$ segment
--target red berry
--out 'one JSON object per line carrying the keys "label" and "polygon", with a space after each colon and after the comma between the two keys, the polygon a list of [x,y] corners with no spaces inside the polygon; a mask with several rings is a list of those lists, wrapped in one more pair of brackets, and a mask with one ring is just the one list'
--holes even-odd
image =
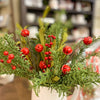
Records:
{"label": "red berry", "polygon": [[38,52],[42,52],[43,48],[44,47],[40,44],[38,44],[35,46],[35,50]]}
{"label": "red berry", "polygon": [[47,67],[45,64],[43,68],[46,69]]}
{"label": "red berry", "polygon": [[18,55],[21,56],[22,56],[22,54]]}
{"label": "red berry", "polygon": [[48,46],[47,42],[45,45],[46,46]]}
{"label": "red berry", "polygon": [[45,60],[48,60],[48,57],[45,57]]}
{"label": "red berry", "polygon": [[19,47],[19,50],[21,50],[21,47]]}
{"label": "red berry", "polygon": [[0,59],[0,62],[3,63],[5,61],[2,59]]}
{"label": "red berry", "polygon": [[9,59],[8,58],[7,63],[11,63],[11,59]]}
{"label": "red berry", "polygon": [[66,73],[71,71],[71,70],[70,66],[67,65],[63,65],[61,69],[64,74],[66,74]]}
{"label": "red berry", "polygon": [[57,38],[53,35],[50,36],[54,39],[55,39]]}
{"label": "red berry", "polygon": [[9,54],[8,57],[10,59],[14,59],[14,54]]}
{"label": "red berry", "polygon": [[49,39],[51,36],[52,35],[48,35]]}
{"label": "red berry", "polygon": [[29,59],[25,58],[24,61]]}
{"label": "red berry", "polygon": [[44,61],[40,61],[39,65],[40,69],[44,69],[45,63]]}
{"label": "red berry", "polygon": [[29,49],[27,48],[22,48],[21,51],[24,55],[28,55],[29,53]]}
{"label": "red berry", "polygon": [[25,37],[29,36],[29,30],[25,29],[24,28],[21,32],[21,35]]}
{"label": "red berry", "polygon": [[16,66],[12,66],[12,69],[15,70],[16,68]]}
{"label": "red berry", "polygon": [[100,47],[96,49],[95,52],[96,53],[100,52]]}
{"label": "red berry", "polygon": [[56,39],[55,35],[53,38],[54,39]]}
{"label": "red berry", "polygon": [[42,72],[45,73],[45,69],[43,69]]}
{"label": "red berry", "polygon": [[5,56],[9,54],[8,51],[4,51],[3,53]]}
{"label": "red berry", "polygon": [[52,65],[48,64],[48,68],[52,67],[50,66]]}
{"label": "red berry", "polygon": [[50,41],[50,45],[53,45],[52,41],[51,43]]}
{"label": "red berry", "polygon": [[90,37],[85,37],[83,40],[84,44],[88,45],[92,43],[92,38]]}
{"label": "red berry", "polygon": [[33,70],[33,67],[31,66],[28,68],[31,70]]}
{"label": "red berry", "polygon": [[48,59],[51,59],[51,56],[49,56]]}
{"label": "red berry", "polygon": [[63,48],[63,52],[67,55],[68,55],[72,53],[72,48],[70,46],[66,46]]}
{"label": "red berry", "polygon": [[51,48],[51,45],[48,45],[48,48]]}
{"label": "red berry", "polygon": [[79,66],[78,69],[79,70],[80,70]]}
{"label": "red berry", "polygon": [[50,54],[51,54],[50,50],[49,53]]}
{"label": "red berry", "polygon": [[51,37],[54,37],[54,35],[51,35]]}
{"label": "red berry", "polygon": [[45,55],[48,55],[49,53],[50,52],[45,52]]}

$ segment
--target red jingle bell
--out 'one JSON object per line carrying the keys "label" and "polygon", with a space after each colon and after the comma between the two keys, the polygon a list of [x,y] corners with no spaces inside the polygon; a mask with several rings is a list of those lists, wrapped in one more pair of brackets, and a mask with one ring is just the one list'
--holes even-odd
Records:
{"label": "red jingle bell", "polygon": [[72,53],[72,48],[70,46],[66,46],[63,48],[63,52],[67,55],[68,55]]}
{"label": "red jingle bell", "polygon": [[14,59],[14,54],[9,54],[8,57],[10,59]]}
{"label": "red jingle bell", "polygon": [[87,45],[91,44],[92,42],[92,38],[90,37],[85,37],[83,40],[84,44]]}
{"label": "red jingle bell", "polygon": [[40,44],[38,44],[35,46],[35,50],[38,52],[42,52],[43,48],[44,47]]}
{"label": "red jingle bell", "polygon": [[21,51],[24,55],[28,55],[29,53],[29,49],[27,48],[22,48]]}
{"label": "red jingle bell", "polygon": [[61,69],[64,74],[66,74],[66,73],[71,71],[71,70],[70,66],[67,65],[63,65]]}
{"label": "red jingle bell", "polygon": [[21,32],[21,35],[25,37],[29,36],[29,30],[25,29],[24,28]]}

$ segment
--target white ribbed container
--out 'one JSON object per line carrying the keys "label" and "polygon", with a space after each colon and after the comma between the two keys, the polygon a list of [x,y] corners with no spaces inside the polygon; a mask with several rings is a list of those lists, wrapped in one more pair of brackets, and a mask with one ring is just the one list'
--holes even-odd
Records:
{"label": "white ribbed container", "polygon": [[[40,87],[40,90],[39,97],[36,96],[34,91],[32,88],[31,100],[68,100],[70,99],[67,99],[67,95],[63,97],[63,96],[62,94],[59,98],[58,92],[57,94],[56,90],[52,90],[52,93],[51,90],[46,87]],[[77,99],[79,94],[80,89],[79,85],[78,88],[75,88],[74,92],[70,100],[76,100],[80,100],[78,99]],[[32,85],[31,81],[30,82]]]}
{"label": "white ribbed container", "polygon": [[2,74],[4,75],[0,75],[0,84],[3,84],[4,85],[13,81],[14,79],[14,74],[8,75],[10,74]]}
{"label": "white ribbed container", "polygon": [[38,98],[35,94],[33,89],[32,91],[31,100],[67,100],[67,96],[62,97],[64,96],[63,95],[59,97],[57,92],[54,90],[52,90],[52,93],[50,89],[49,91],[47,87],[41,87],[40,90],[39,96]]}
{"label": "white ribbed container", "polygon": [[[55,91],[57,90],[52,90],[52,93],[51,90],[46,87],[40,87],[40,91],[38,95],[40,96],[36,96],[34,90],[32,88],[31,100],[67,100],[67,96],[64,96],[64,98],[62,94],[59,98],[59,94]],[[31,80],[30,82],[29,80],[30,84],[32,84]]]}

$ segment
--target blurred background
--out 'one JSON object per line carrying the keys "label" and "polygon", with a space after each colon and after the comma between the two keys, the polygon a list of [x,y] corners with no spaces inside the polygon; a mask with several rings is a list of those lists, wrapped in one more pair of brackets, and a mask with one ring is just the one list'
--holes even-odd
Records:
{"label": "blurred background", "polygon": [[[38,33],[39,26],[38,21],[39,17],[42,17],[43,12],[48,5],[49,5],[51,9],[47,17],[42,20],[45,23],[49,23],[50,25],[58,21],[59,21],[64,24],[66,24],[66,26],[68,30],[68,38],[67,43],[72,43],[78,40],[83,37],[90,36],[100,36],[100,0],[0,0],[0,36],[3,36],[6,32],[10,33],[14,33],[14,32],[16,29],[16,24],[20,24],[24,28],[27,24],[30,31],[31,36],[35,36],[36,33]],[[31,89],[29,89],[29,85],[27,80],[17,77],[16,76],[14,80],[14,75],[11,76],[3,75],[0,78],[0,100],[31,100]],[[91,96],[89,96],[87,100],[100,100],[100,98],[96,99],[92,99],[94,90],[92,91],[91,92]],[[2,80],[5,79],[4,81]]]}
{"label": "blurred background", "polygon": [[72,42],[81,37],[89,36],[93,36],[94,35],[98,36],[100,31],[100,24],[99,26],[100,20],[100,12],[99,14],[100,6],[100,0],[0,0],[0,33],[7,32],[9,32],[10,33],[15,31],[16,23],[18,23],[22,25],[23,27],[26,25],[30,25],[29,30],[33,32],[34,34],[37,33],[39,27],[38,24],[38,18],[41,17],[46,6],[49,5],[51,8],[50,12],[46,18],[42,20],[46,23],[50,23],[51,24],[61,19],[62,23],[67,23],[67,24],[69,31],[69,35],[68,40]]}

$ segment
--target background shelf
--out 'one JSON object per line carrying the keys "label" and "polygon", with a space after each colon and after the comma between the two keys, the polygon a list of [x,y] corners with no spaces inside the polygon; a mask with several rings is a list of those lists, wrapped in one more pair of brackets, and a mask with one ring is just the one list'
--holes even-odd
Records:
{"label": "background shelf", "polygon": [[[66,13],[69,14],[83,14],[92,15],[92,11],[80,11],[70,10],[66,10]],[[46,7],[40,7],[42,8],[36,7],[27,7],[27,11],[32,12],[40,11],[42,14],[43,12],[44,11]],[[51,9],[50,12],[59,11],[61,11],[61,9]]]}
{"label": "background shelf", "polygon": [[[76,5],[77,2],[84,3],[85,2],[90,3],[91,9],[90,11],[83,11],[85,10],[80,11],[74,10],[76,9],[71,10],[67,10],[66,8],[65,12],[66,10],[66,16],[69,18],[73,15],[77,16],[78,15],[88,16],[89,23],[88,21],[87,24],[75,24],[71,25],[73,26],[73,30],[75,28],[85,27],[89,29],[89,36],[93,36],[93,25],[94,13],[94,9],[95,1],[93,0],[72,0],[74,4],[75,3]],[[32,6],[31,8],[31,6],[27,6],[23,5],[25,0],[20,0],[21,4],[21,18],[22,16],[21,20],[21,24],[23,27],[28,24],[30,26],[35,26],[39,27],[38,23],[36,22],[32,23],[34,22],[30,23],[29,24],[25,18],[27,13],[33,13],[37,15],[37,19],[39,16],[42,16],[44,9],[45,11],[46,6],[44,4],[43,7],[36,7]],[[57,11],[61,11],[63,9],[53,9],[51,8],[50,12],[47,17],[53,17],[55,12]],[[74,42],[76,40],[71,41],[69,40],[67,41],[72,42],[70,41]]]}

